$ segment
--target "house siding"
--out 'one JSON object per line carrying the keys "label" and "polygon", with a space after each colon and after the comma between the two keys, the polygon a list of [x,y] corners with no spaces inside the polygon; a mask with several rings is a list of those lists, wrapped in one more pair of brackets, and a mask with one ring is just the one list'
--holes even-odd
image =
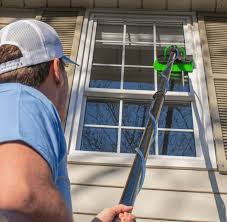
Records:
{"label": "house siding", "polygon": [[[146,177],[143,188],[139,194],[135,204],[134,213],[139,219],[145,219],[145,221],[153,221],[151,220],[164,221],[226,221],[225,216],[225,209],[222,208],[222,204],[227,204],[227,183],[226,176],[222,175],[215,171],[195,170],[171,169],[151,169],[147,168]],[[83,165],[69,164],[69,173],[72,185],[72,197],[74,218],[81,218],[77,221],[86,221],[104,208],[113,206],[118,203],[130,169],[129,167],[106,166],[90,165]]]}
{"label": "house siding", "polygon": [[182,1],[176,0],[158,0],[160,1],[142,0],[133,1],[125,0],[111,0],[107,1],[97,0],[67,0],[63,1],[57,0],[56,1],[52,0],[1,0],[0,2],[2,7],[13,7],[18,8],[18,7],[22,8],[24,7],[29,8],[52,7],[74,7],[95,8],[93,7],[103,8],[107,7],[112,8],[125,8],[148,9],[161,11],[165,10],[174,11],[200,11],[221,12],[227,12],[227,0],[180,0]]}

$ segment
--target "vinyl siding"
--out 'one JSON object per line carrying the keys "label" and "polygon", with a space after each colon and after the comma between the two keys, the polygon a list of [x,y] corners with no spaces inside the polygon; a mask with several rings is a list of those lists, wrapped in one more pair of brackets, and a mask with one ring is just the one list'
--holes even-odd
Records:
{"label": "vinyl siding", "polygon": [[[217,172],[213,171],[209,171],[172,169],[147,169],[145,182],[142,190],[137,198],[134,210],[134,214],[140,219],[147,221],[155,220],[160,221],[225,221],[226,209],[222,208],[222,203],[227,204],[227,180],[225,175],[221,175]],[[71,182],[71,186],[73,207],[74,219],[81,222],[89,221],[92,217],[104,208],[113,206],[118,203],[130,169],[129,167],[104,166],[90,165],[68,164]]]}
{"label": "vinyl siding", "polygon": [[176,0],[161,0],[157,1],[145,0],[111,0],[107,1],[99,0],[67,0],[63,1],[59,0],[1,0],[1,5],[4,7],[11,7],[18,8],[18,7],[22,8],[24,7],[29,8],[52,7],[74,7],[95,8],[93,7],[103,8],[107,7],[112,8],[125,8],[146,9],[150,9],[154,11],[156,10],[160,11],[164,10],[175,11],[199,11],[222,12],[227,12],[227,0],[180,0],[182,1]]}

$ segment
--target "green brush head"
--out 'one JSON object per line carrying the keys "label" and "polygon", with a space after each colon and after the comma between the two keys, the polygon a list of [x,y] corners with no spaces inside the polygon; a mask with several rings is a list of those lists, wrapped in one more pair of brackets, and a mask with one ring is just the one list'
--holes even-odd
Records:
{"label": "green brush head", "polygon": [[[186,56],[186,52],[184,48],[177,46],[178,50],[180,54],[178,57],[177,61],[176,59],[175,61],[172,68],[172,73],[170,77],[170,78],[174,77],[175,78],[178,76],[179,79],[181,77],[181,73],[182,71],[187,72],[192,72],[195,67],[194,64],[192,57],[193,56]],[[165,70],[167,67],[167,63],[170,52],[172,46],[167,46],[169,47],[165,47],[163,56],[157,58],[154,63],[154,68],[157,72],[161,72]]]}

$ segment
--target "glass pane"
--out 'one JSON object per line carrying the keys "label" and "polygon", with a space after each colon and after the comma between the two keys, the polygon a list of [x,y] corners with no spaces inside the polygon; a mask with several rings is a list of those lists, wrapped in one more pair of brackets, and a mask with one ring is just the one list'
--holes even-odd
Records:
{"label": "glass pane", "polygon": [[128,65],[134,65],[153,66],[154,56],[154,54],[153,47],[134,45],[126,45],[125,64]]}
{"label": "glass pane", "polygon": [[109,25],[98,24],[96,32],[96,40],[109,41],[123,41],[123,26],[117,25]]}
{"label": "glass pane", "polygon": [[120,88],[121,74],[121,68],[119,67],[101,67],[93,66],[92,68],[90,82],[90,87],[99,88],[113,88],[118,89]]}
{"label": "glass pane", "polygon": [[[137,148],[139,146],[140,142],[141,139],[143,134],[143,130],[127,130],[123,129],[122,131],[121,140],[121,153],[136,153],[135,148]],[[152,146],[149,153],[152,154],[154,154],[154,147],[152,144]]]}
{"label": "glass pane", "polygon": [[129,42],[149,42],[153,43],[153,27],[151,26],[133,26],[129,25],[127,26],[126,37],[126,41]]}
{"label": "glass pane", "polygon": [[117,152],[117,129],[98,128],[88,127],[84,127],[82,137],[81,146],[81,150],[88,151],[108,152]]}
{"label": "glass pane", "polygon": [[144,90],[154,90],[154,72],[153,68],[146,69],[140,68],[131,68],[127,67],[126,69],[125,67],[124,78],[124,89]]}
{"label": "glass pane", "polygon": [[[188,76],[187,74],[184,76],[180,74],[178,75],[180,76],[176,77],[171,76],[171,79],[169,81],[169,85],[167,90],[169,91],[186,92],[190,92],[190,89]],[[160,83],[161,79],[160,75],[158,75],[158,86],[160,86]]]}
{"label": "glass pane", "polygon": [[123,105],[123,109],[122,124],[124,126],[143,127],[145,127],[148,117],[148,113],[150,108],[150,104],[148,103],[138,102],[124,101]]}
{"label": "glass pane", "polygon": [[160,131],[159,132],[158,140],[159,148],[159,153],[160,155],[179,156],[189,156],[194,157],[196,156],[196,152],[195,145],[194,137],[193,133],[180,132]]}
{"label": "glass pane", "polygon": [[96,43],[94,51],[93,59],[93,63],[110,64],[121,64],[122,62],[122,46],[116,45],[106,44],[100,43]]}
{"label": "glass pane", "polygon": [[185,129],[193,129],[192,109],[190,104],[175,104],[165,103],[163,106],[160,116],[159,121],[159,128],[166,128]]}
{"label": "glass pane", "polygon": [[118,125],[119,113],[119,102],[112,101],[108,101],[104,100],[105,101],[97,100],[88,100],[86,105],[85,120],[84,119],[85,124],[107,125]]}
{"label": "glass pane", "polygon": [[184,37],[183,26],[158,26],[156,27],[157,37],[157,42],[166,43],[184,43]]}

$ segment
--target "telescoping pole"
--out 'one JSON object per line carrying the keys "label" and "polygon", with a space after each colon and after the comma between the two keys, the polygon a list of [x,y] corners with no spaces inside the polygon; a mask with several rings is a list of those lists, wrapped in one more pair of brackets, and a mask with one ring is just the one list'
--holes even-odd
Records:
{"label": "telescoping pole", "polygon": [[[136,155],[130,172],[123,192],[120,200],[120,204],[128,205],[129,206],[133,206],[137,195],[139,191],[141,183],[142,177],[142,170],[141,157],[138,152]],[[173,64],[174,63],[178,53],[176,46],[172,46],[168,60],[166,69],[162,72],[161,76],[163,77],[161,80],[159,90],[154,94],[153,99],[153,106],[150,112],[156,122],[158,121],[163,104],[165,97],[170,76]],[[149,152],[149,148],[150,149],[155,130],[153,122],[151,116],[148,120],[139,145],[139,149],[143,156],[146,161]],[[121,220],[119,218],[115,218],[112,222],[117,222]]]}

